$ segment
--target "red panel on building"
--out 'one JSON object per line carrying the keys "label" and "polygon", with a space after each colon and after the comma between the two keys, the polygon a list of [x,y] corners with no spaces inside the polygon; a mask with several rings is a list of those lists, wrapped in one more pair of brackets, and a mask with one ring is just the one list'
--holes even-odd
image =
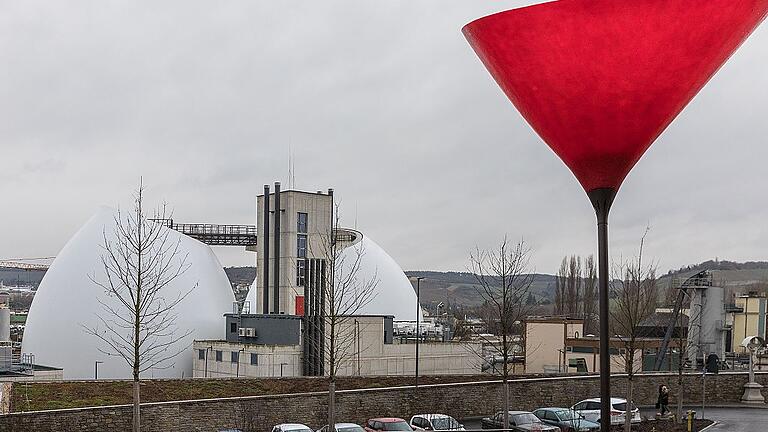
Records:
{"label": "red panel on building", "polygon": [[304,306],[304,300],[305,300],[304,296],[296,296],[295,299],[295,314],[301,316],[305,315]]}

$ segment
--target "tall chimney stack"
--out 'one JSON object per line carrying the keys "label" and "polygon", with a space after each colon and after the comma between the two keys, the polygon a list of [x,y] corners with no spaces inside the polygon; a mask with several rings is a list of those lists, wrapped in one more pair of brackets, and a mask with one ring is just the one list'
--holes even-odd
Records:
{"label": "tall chimney stack", "polygon": [[281,224],[281,213],[280,194],[281,186],[280,182],[275,182],[274,189],[275,198],[274,199],[274,251],[273,292],[273,309],[275,314],[280,314],[280,263],[281,253],[280,246]]}
{"label": "tall chimney stack", "polygon": [[263,230],[260,237],[263,244],[263,287],[262,300],[263,304],[262,311],[263,314],[269,314],[269,265],[270,253],[269,249],[270,241],[269,235],[270,229],[270,185],[264,185],[264,197],[263,220]]}

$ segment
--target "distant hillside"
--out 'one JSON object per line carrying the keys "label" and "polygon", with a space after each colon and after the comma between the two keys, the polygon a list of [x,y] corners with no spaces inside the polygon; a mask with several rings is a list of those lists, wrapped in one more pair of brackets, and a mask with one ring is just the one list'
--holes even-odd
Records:
{"label": "distant hillside", "polygon": [[[660,278],[663,283],[674,277],[683,278],[703,270],[712,270],[715,282],[738,291],[755,290],[768,290],[768,261],[758,261],[742,263],[724,260],[711,260],[670,271]],[[470,307],[480,305],[483,301],[477,292],[477,282],[472,274],[465,272],[407,271],[406,275],[410,277],[425,277],[421,282],[421,295],[425,303],[449,302],[454,305],[460,305]],[[6,285],[38,285],[44,276],[45,271],[29,271],[0,268],[0,281]],[[535,274],[532,292],[537,301],[545,303],[551,302],[554,296],[555,276],[544,274]],[[223,268],[232,284],[250,286],[256,277],[256,268],[252,266]]]}
{"label": "distant hillside", "polygon": [[703,270],[711,270],[715,284],[721,285],[743,291],[750,290],[754,288],[762,290],[768,288],[768,262],[764,261],[758,261],[741,263],[729,261],[714,260],[710,260],[697,264],[683,267],[674,271],[671,270],[660,279],[663,281],[672,278],[677,278],[682,279],[699,272]]}
{"label": "distant hillside", "polygon": [[[425,302],[450,302],[451,304],[471,307],[480,305],[483,301],[477,290],[479,286],[473,274],[466,272],[406,271],[406,275],[411,278],[424,277],[425,279],[421,281],[421,296]],[[555,276],[544,274],[535,274],[531,288],[531,292],[536,300],[542,302],[550,301],[554,298]]]}

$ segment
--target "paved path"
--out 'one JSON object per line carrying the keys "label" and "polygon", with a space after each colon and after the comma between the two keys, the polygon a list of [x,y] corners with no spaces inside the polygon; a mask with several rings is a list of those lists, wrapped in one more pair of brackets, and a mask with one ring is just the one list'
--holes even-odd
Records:
{"label": "paved path", "polygon": [[764,431],[767,429],[766,422],[768,419],[768,411],[764,409],[744,408],[717,408],[705,409],[705,417],[718,421],[718,424],[707,430],[713,432],[747,432]]}

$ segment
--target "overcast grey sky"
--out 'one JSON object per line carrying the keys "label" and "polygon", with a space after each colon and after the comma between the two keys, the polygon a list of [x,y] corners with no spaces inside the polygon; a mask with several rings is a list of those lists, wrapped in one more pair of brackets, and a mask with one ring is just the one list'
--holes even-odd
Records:
{"label": "overcast grey sky", "polygon": [[[459,32],[463,24],[486,14],[534,2],[461,0],[347,1],[69,1],[65,2],[1,0],[0,9],[0,258],[55,255],[100,205],[126,205],[141,175],[153,200],[167,199],[180,222],[255,223],[255,197],[265,182],[287,181],[289,144],[295,155],[296,187],[309,190],[335,188],[342,203],[343,220],[370,235],[406,269],[465,270],[470,249],[490,247],[505,234],[530,242],[536,271],[554,273],[564,254],[590,255],[596,249],[594,214],[585,194],[565,166],[530,129],[484,69]],[[768,260],[768,120],[768,27],[762,26],[651,148],[626,180],[611,214],[611,255],[632,255],[647,224],[651,226],[645,251],[665,270],[708,259]],[[252,264],[254,257],[239,249],[216,249],[224,265]]]}

